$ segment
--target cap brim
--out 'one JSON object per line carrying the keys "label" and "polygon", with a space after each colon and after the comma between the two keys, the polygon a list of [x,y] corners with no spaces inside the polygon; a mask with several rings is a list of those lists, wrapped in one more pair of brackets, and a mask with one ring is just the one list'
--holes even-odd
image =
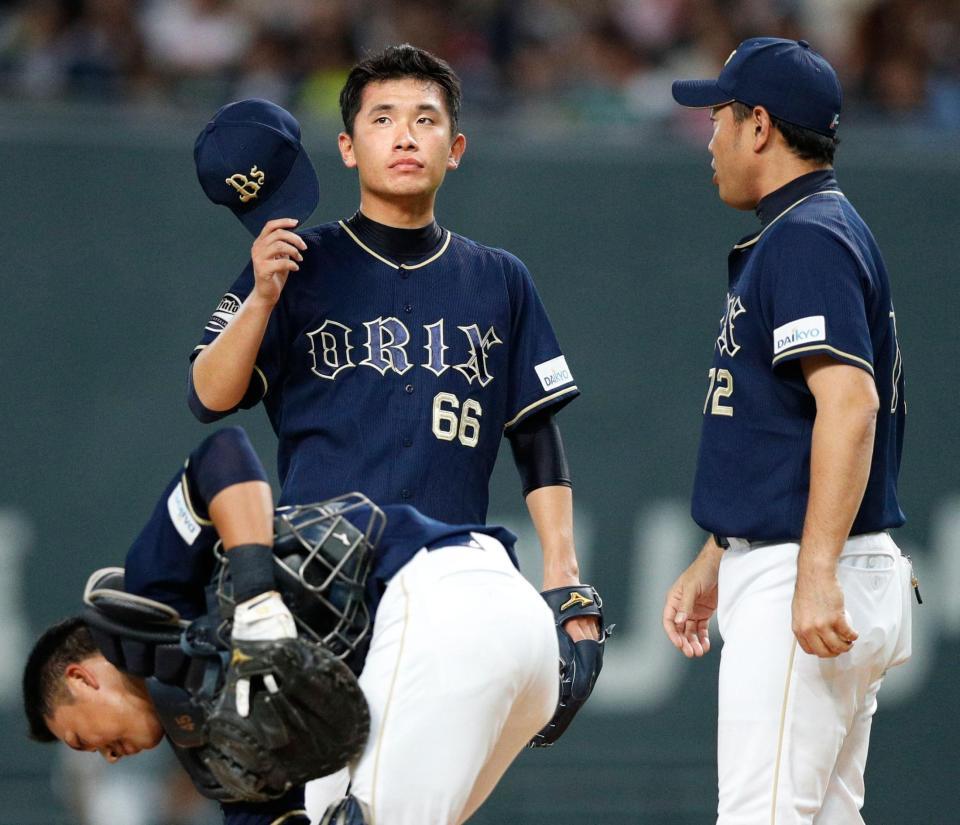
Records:
{"label": "cap brim", "polygon": [[315,210],[319,201],[319,185],[316,173],[305,149],[302,145],[285,180],[264,204],[243,213],[236,213],[241,222],[255,237],[259,235],[265,223],[276,218],[296,218],[302,226]]}
{"label": "cap brim", "polygon": [[710,108],[731,102],[733,98],[719,87],[717,80],[683,80],[672,82],[672,96],[677,103],[686,107],[697,108]]}

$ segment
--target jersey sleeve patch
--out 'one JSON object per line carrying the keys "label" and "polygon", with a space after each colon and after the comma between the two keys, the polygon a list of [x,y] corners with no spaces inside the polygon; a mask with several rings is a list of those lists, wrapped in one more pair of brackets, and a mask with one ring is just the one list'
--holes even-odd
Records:
{"label": "jersey sleeve patch", "polygon": [[232,293],[228,292],[221,299],[216,309],[213,313],[205,326],[205,330],[210,332],[217,333],[222,332],[237,313],[242,303],[239,297]]}
{"label": "jersey sleeve patch", "polygon": [[798,319],[777,327],[773,333],[773,349],[775,357],[786,350],[798,345],[807,345],[814,342],[827,340],[825,318],[822,314]]}
{"label": "jersey sleeve patch", "polygon": [[191,512],[184,495],[183,483],[175,485],[167,500],[167,509],[172,523],[187,545],[192,545],[200,534],[202,528]]}
{"label": "jersey sleeve patch", "polygon": [[534,369],[545,391],[549,391],[573,382],[573,378],[564,356],[562,355],[536,365]]}

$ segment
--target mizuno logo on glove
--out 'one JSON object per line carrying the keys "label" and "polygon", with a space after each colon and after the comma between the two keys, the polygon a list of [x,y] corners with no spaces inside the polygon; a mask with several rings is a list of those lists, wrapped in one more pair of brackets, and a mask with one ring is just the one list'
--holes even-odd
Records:
{"label": "mizuno logo on glove", "polygon": [[568,600],[560,608],[561,613],[572,607],[577,606],[585,607],[594,603],[593,600],[586,597],[577,592],[572,592]]}

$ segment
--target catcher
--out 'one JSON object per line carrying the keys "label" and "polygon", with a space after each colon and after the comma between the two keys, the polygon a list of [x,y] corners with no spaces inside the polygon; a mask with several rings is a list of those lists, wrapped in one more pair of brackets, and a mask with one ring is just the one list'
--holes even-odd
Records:
{"label": "catcher", "polygon": [[562,629],[568,617],[593,616],[603,625],[600,600],[593,588],[582,585],[539,594],[518,573],[512,535],[502,527],[440,524],[405,505],[379,508],[358,492],[317,504],[274,509],[264,469],[241,428],[227,428],[205,439],[167,486],[147,524],[129,549],[124,567],[93,572],[84,591],[84,613],[49,628],[33,647],[23,675],[24,704],[32,738],[101,753],[110,763],[156,746],[165,736],[199,792],[220,802],[228,825],[307,825],[302,784],[349,766],[350,794],[327,810],[322,822],[346,825],[448,825],[463,822],[479,807],[524,745],[555,742],[590,693],[601,668],[604,638],[573,643]]}

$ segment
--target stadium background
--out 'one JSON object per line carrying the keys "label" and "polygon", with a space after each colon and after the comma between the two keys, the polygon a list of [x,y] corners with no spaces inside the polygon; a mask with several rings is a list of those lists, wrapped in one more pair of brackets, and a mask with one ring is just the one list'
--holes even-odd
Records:
{"label": "stadium background", "polygon": [[[807,37],[839,66],[847,95],[837,164],[841,185],[872,226],[892,274],[908,386],[909,422],[901,488],[909,523],[897,536],[919,567],[925,604],[915,611],[915,660],[890,676],[881,697],[868,767],[866,818],[872,825],[946,825],[957,821],[954,793],[960,641],[960,504],[956,330],[960,302],[955,247],[960,231],[960,3],[944,2],[648,0],[403,3],[44,0],[0,5],[0,124],[3,402],[0,406],[0,658],[0,825],[164,825],[217,822],[209,807],[194,810],[160,751],[101,772],[98,759],[26,742],[19,701],[21,663],[34,632],[76,608],[85,576],[96,567],[119,563],[161,486],[204,432],[185,405],[186,358],[213,306],[248,256],[249,238],[229,213],[206,202],[192,173],[192,139],[215,108],[226,100],[257,94],[283,102],[299,115],[323,191],[315,222],[346,216],[356,207],[356,180],[339,165],[333,103],[346,67],[367,47],[408,39],[446,56],[464,75],[469,153],[440,193],[440,223],[484,242],[508,248],[528,262],[584,395],[561,416],[575,479],[580,547],[586,574],[604,593],[617,631],[596,696],[556,749],[523,754],[473,823],[524,825],[576,819],[597,825],[709,823],[714,806],[715,684],[718,653],[691,664],[670,648],[658,626],[663,591],[700,543],[687,511],[709,354],[725,289],[724,252],[757,223],[720,205],[710,184],[705,116],[677,111],[669,101],[669,79],[711,75],[741,37],[762,32]],[[539,572],[509,456],[495,473],[491,516],[521,532],[528,572]],[[239,415],[270,465],[274,441],[261,410]]]}

